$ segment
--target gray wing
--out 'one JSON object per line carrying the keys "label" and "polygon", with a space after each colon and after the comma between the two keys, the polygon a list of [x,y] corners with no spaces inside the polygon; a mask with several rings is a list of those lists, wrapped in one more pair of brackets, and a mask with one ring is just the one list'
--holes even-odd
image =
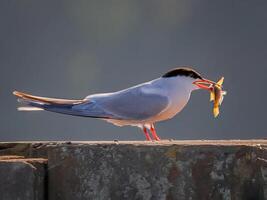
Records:
{"label": "gray wing", "polygon": [[168,105],[168,98],[164,96],[157,94],[148,94],[143,92],[140,87],[130,88],[130,89],[106,95],[93,95],[90,99],[89,95],[88,99],[91,105],[88,104],[86,110],[88,113],[95,114],[97,118],[102,116],[108,118],[130,120],[142,120],[147,119],[158,114],[165,109]]}

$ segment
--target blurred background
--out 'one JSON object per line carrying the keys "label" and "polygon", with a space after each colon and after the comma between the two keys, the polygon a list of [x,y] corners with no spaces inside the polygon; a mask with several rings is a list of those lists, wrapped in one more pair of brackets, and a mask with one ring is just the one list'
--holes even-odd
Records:
{"label": "blurred background", "polygon": [[189,102],[183,111],[174,118],[156,125],[159,134],[162,138],[185,139],[245,139],[266,137],[266,106],[267,96],[265,87],[267,78],[267,1],[261,0],[203,1],[183,0],[157,0],[145,1],[111,0],[107,1],[95,0],[60,1],[18,0],[0,0],[0,111],[0,141],[24,140],[145,140],[142,131],[132,127],[117,127],[100,120],[63,115],[46,112],[18,112],[16,98],[11,94],[14,89],[42,96],[79,99],[93,93],[112,92],[156,78],[172,68],[183,65],[191,65],[206,78],[218,80],[221,76],[225,76],[224,88],[228,93],[221,107],[221,112],[218,118],[214,119],[208,92],[198,91],[193,93]]}

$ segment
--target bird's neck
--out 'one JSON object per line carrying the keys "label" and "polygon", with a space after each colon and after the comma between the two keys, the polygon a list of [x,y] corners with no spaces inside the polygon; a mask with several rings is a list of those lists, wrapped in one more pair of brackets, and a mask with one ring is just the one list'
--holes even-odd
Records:
{"label": "bird's neck", "polygon": [[193,90],[189,83],[182,80],[184,79],[178,80],[174,78],[168,78],[166,79],[157,79],[151,82],[151,85],[155,93],[156,92],[166,96],[174,106],[182,107],[187,104],[188,101],[190,97],[190,95]]}

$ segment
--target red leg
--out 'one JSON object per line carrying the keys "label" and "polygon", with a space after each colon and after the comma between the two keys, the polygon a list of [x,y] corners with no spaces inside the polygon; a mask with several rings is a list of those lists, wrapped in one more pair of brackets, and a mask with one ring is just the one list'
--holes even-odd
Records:
{"label": "red leg", "polygon": [[143,131],[147,141],[151,141],[151,138],[146,128],[144,127],[143,126]]}
{"label": "red leg", "polygon": [[150,130],[152,134],[154,140],[159,141],[160,141],[160,139],[156,132],[156,131],[153,124],[152,123]]}

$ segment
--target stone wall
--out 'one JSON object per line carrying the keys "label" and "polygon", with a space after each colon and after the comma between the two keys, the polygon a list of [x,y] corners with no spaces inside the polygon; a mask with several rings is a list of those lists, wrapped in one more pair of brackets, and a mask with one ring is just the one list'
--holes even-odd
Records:
{"label": "stone wall", "polygon": [[47,199],[47,172],[46,168],[47,164],[47,160],[40,158],[35,158],[26,159],[22,157],[12,156],[0,156],[0,199],[3,200],[35,200],[42,200]]}
{"label": "stone wall", "polygon": [[61,200],[92,199],[165,199],[170,200],[174,199],[185,200],[261,200],[267,199],[267,140],[249,140],[247,141],[174,141],[152,142],[44,142],[0,143],[0,199],[7,200],[19,199],[23,200],[42,199]]}

